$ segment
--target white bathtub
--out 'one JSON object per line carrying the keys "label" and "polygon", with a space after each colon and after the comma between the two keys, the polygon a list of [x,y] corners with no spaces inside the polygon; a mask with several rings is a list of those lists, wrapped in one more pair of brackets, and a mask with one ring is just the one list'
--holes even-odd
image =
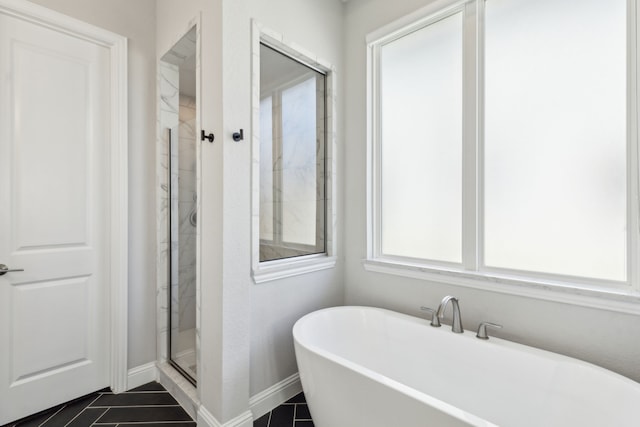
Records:
{"label": "white bathtub", "polygon": [[378,427],[447,426],[589,427],[640,427],[640,384],[605,369],[574,359],[492,337],[487,341],[477,339],[473,331],[455,335],[447,324],[439,328],[430,327],[429,321],[381,309],[365,307],[338,307],[318,311],[301,318],[293,328],[296,355],[303,389],[316,427]]}

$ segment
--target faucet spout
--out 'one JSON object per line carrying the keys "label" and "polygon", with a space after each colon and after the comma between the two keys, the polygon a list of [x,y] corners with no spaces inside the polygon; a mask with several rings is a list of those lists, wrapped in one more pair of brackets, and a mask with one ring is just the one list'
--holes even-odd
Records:
{"label": "faucet spout", "polygon": [[444,313],[449,302],[451,302],[453,309],[453,316],[452,331],[455,333],[464,333],[462,326],[461,317],[459,306],[459,302],[457,298],[449,295],[443,298],[439,306],[435,315],[436,316],[441,319],[444,317]]}

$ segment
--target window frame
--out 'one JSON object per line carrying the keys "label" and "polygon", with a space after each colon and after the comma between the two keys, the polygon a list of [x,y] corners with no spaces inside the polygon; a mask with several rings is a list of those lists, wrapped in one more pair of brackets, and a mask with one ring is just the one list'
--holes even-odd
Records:
{"label": "window frame", "polygon": [[[335,226],[337,214],[335,198],[336,192],[336,137],[337,133],[336,102],[336,70],[334,66],[295,44],[287,42],[283,35],[265,27],[258,21],[252,19],[252,169],[252,224],[251,228],[252,266],[252,279],[257,284],[336,267],[336,243]],[[325,169],[324,176],[325,200],[324,217],[325,229],[324,234],[325,252],[267,261],[260,261],[260,104],[262,97],[260,86],[260,48],[262,44],[287,56],[318,72],[325,75]]]}
{"label": "window frame", "polygon": [[[637,0],[627,0],[627,271],[627,281],[621,282],[484,266],[483,146],[484,68],[484,0],[439,0],[367,35],[367,256],[363,263],[366,270],[512,294],[530,296],[541,299],[565,302],[640,314],[640,282],[638,257],[639,229],[638,182],[639,178],[638,135],[638,48],[640,41],[636,25],[640,21]],[[463,101],[462,252],[462,264],[385,255],[381,251],[381,140],[379,95],[380,91],[380,49],[383,45],[458,12],[463,15]]]}

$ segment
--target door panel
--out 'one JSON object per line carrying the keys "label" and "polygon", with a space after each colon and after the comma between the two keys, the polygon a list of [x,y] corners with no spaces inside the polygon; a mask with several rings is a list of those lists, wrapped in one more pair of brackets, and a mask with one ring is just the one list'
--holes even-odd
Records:
{"label": "door panel", "polygon": [[[90,112],[89,92],[85,89],[89,83],[89,64],[72,57],[65,57],[56,51],[18,42],[13,44],[10,58],[13,76],[11,109],[14,113],[14,126],[10,149],[14,152],[13,184],[16,191],[12,229],[16,231],[16,244],[19,248],[87,244],[87,170],[86,166],[88,130],[86,125]],[[37,126],[21,126],[16,121],[38,117]],[[41,143],[49,140],[53,136],[63,136],[55,139],[55,143]],[[42,185],[45,176],[47,185]]]}
{"label": "door panel", "polygon": [[0,263],[26,271],[8,273],[0,277],[0,425],[105,387],[109,385],[109,360],[108,283],[109,187],[110,56],[107,48],[77,37],[0,13]]}
{"label": "door panel", "polygon": [[[89,361],[88,326],[90,322],[86,305],[90,286],[90,277],[48,281],[22,285],[12,287],[11,307],[14,312],[11,331],[11,379],[15,382],[25,381],[36,375],[43,375],[54,370]],[[39,339],[25,339],[25,337],[39,337]],[[46,323],[42,323],[39,319],[47,319]]]}

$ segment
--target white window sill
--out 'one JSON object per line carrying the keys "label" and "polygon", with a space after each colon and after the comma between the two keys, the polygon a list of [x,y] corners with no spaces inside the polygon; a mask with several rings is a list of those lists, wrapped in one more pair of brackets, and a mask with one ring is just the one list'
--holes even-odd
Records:
{"label": "white window sill", "polygon": [[335,267],[336,263],[336,257],[323,255],[312,255],[285,259],[265,262],[260,263],[257,268],[253,268],[253,281],[258,284],[281,279],[309,273]]}
{"label": "white window sill", "polygon": [[600,309],[629,314],[640,315],[640,292],[631,289],[584,286],[539,280],[531,280],[513,276],[490,274],[482,272],[471,272],[442,269],[400,262],[395,260],[379,259],[363,260],[365,270],[369,271],[437,282],[494,292]]}

